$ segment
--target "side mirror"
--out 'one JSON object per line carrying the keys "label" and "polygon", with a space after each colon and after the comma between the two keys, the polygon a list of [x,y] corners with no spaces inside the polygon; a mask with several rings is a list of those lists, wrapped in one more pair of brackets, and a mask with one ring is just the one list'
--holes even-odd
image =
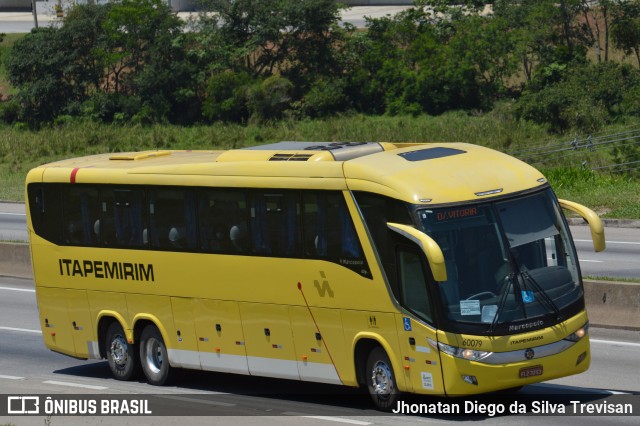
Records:
{"label": "side mirror", "polygon": [[447,281],[447,273],[443,254],[441,249],[435,241],[427,235],[420,231],[410,226],[394,223],[387,223],[387,226],[392,230],[418,244],[426,255],[429,265],[434,277],[435,281],[439,282],[443,282]]}
{"label": "side mirror", "polygon": [[601,220],[595,212],[588,208],[577,203],[565,200],[558,200],[561,207],[574,212],[581,216],[589,225],[591,233],[594,249],[595,252],[599,252],[604,251],[606,247],[604,231],[604,228]]}

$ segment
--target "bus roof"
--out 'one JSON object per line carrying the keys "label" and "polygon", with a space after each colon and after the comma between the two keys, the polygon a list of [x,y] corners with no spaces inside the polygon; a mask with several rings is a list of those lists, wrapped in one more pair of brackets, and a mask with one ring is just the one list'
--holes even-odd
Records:
{"label": "bus roof", "polygon": [[544,176],[537,170],[517,159],[497,151],[471,144],[452,143],[295,142],[282,142],[274,144],[224,151],[149,151],[94,155],[49,163],[32,170],[27,177],[27,182],[144,184],[278,188],[345,189],[374,192],[413,203],[429,205],[473,200],[531,189],[546,183]]}

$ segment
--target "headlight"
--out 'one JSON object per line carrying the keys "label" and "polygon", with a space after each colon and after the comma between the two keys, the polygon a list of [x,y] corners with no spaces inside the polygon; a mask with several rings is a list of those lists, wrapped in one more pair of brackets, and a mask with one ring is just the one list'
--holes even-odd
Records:
{"label": "headlight", "polygon": [[580,328],[573,333],[567,336],[564,340],[568,340],[571,341],[576,342],[583,338],[584,336],[588,334],[589,325],[588,321],[584,326]]}
{"label": "headlight", "polygon": [[482,351],[475,350],[467,348],[460,348],[442,343],[443,342],[436,342],[430,339],[428,339],[431,346],[436,347],[441,351],[452,356],[463,359],[471,361],[478,361],[486,358],[492,354],[492,352]]}

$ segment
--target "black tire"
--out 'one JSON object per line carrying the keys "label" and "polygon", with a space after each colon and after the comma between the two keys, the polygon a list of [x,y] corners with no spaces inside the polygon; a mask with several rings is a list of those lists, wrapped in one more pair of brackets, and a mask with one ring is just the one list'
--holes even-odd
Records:
{"label": "black tire", "polygon": [[105,338],[105,346],[109,367],[114,377],[118,380],[128,381],[137,375],[138,369],[137,351],[135,349],[134,345],[128,343],[123,329],[119,322],[115,321],[109,325]]}
{"label": "black tire", "polygon": [[378,410],[385,411],[389,411],[396,407],[400,393],[397,388],[395,377],[391,363],[384,349],[380,347],[375,347],[369,354],[366,365],[366,381],[369,392]]}
{"label": "black tire", "polygon": [[140,359],[143,372],[149,384],[157,386],[161,386],[169,384],[173,378],[175,369],[170,366],[166,346],[159,330],[155,325],[147,325],[142,332],[140,342]]}

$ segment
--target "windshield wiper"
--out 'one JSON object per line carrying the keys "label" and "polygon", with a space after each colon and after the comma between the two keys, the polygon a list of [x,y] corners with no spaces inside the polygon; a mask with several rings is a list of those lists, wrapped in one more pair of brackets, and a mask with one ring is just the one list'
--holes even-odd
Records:
{"label": "windshield wiper", "polygon": [[519,273],[524,279],[526,283],[529,283],[538,293],[541,297],[543,301],[547,306],[553,310],[556,315],[558,321],[562,319],[562,316],[559,309],[555,303],[541,287],[534,278],[530,275],[528,271],[523,270]]}
{"label": "windshield wiper", "polygon": [[488,334],[492,333],[505,306],[508,295],[512,288],[515,277],[515,273],[512,272],[507,275],[505,279],[509,281],[505,289],[501,294],[500,299],[497,310],[490,326],[489,325]]}

